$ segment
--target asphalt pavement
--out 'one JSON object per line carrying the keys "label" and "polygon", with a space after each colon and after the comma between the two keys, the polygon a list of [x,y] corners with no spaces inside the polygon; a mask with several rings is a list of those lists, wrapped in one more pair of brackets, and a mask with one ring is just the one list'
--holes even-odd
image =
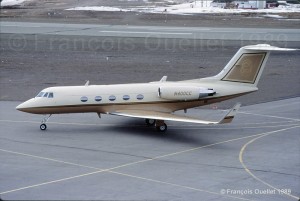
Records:
{"label": "asphalt pavement", "polygon": [[279,42],[284,41],[288,42],[293,41],[300,42],[300,29],[294,29],[262,28],[229,28],[201,27],[175,27],[153,26],[140,26],[118,25],[107,25],[85,24],[47,23],[17,22],[3,21],[0,23],[1,33],[18,34],[48,34],[68,36],[94,36],[117,37],[137,37],[148,38],[152,37],[157,38],[173,38],[192,39],[199,40],[197,39],[208,40],[235,40],[252,41],[254,40]]}

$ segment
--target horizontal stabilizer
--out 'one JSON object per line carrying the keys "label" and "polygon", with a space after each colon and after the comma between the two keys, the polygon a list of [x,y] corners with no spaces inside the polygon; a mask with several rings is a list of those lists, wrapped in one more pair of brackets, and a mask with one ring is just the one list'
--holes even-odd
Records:
{"label": "horizontal stabilizer", "polygon": [[131,117],[149,119],[161,120],[165,120],[183,122],[193,123],[204,124],[217,124],[230,123],[233,119],[239,108],[241,104],[237,103],[220,121],[211,121],[203,120],[191,117],[183,116],[167,113],[153,111],[135,110],[122,110],[114,112],[108,113],[109,114],[113,115]]}
{"label": "horizontal stabilizer", "polygon": [[270,51],[295,51],[299,49],[286,48],[282,48],[274,46],[272,46],[268,44],[257,44],[259,45],[255,45],[247,46],[243,47],[243,49],[248,50],[255,50]]}

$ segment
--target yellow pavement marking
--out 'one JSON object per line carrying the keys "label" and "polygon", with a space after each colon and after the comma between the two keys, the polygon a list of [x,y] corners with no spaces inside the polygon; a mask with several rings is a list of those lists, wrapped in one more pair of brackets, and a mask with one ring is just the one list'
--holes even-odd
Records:
{"label": "yellow pavement marking", "polygon": [[14,192],[27,189],[41,186],[45,185],[50,184],[56,183],[69,180],[77,178],[91,175],[99,173],[104,171],[105,170],[101,170],[97,171],[84,174],[74,176],[61,179],[51,181],[38,184],[28,186],[15,189],[7,191],[1,192],[0,195]]}
{"label": "yellow pavement marking", "polygon": [[244,114],[257,116],[268,117],[282,119],[291,120],[296,121],[300,121],[300,119],[291,118],[285,117],[276,116],[272,115],[257,114],[256,114],[248,112],[244,112],[240,111],[238,113]]}
{"label": "yellow pavement marking", "polygon": [[46,157],[43,157],[29,154],[18,152],[2,149],[0,149],[0,151],[14,154],[26,156],[40,159],[51,161],[55,162],[62,163],[70,165],[83,167],[86,168],[99,170],[99,168],[94,167],[90,166],[82,165],[74,163],[64,161],[50,158]]}
{"label": "yellow pavement marking", "polygon": [[[295,126],[293,127],[287,128],[273,131],[269,132],[268,132],[253,139],[249,141],[244,145],[243,146],[240,151],[239,156],[239,160],[246,172],[250,175],[255,179],[266,185],[271,188],[275,189],[275,190],[279,192],[281,191],[277,188],[262,180],[256,176],[248,169],[243,160],[243,155],[245,151],[247,146],[259,139],[263,137],[269,136],[269,135],[284,131],[296,128],[299,128],[300,126]],[[289,194],[282,192],[286,195],[297,200],[299,200],[300,198],[291,194]]]}
{"label": "yellow pavement marking", "polygon": [[228,197],[241,200],[249,200],[251,199],[243,198],[229,195],[225,195],[218,193],[220,192],[215,192],[202,189],[200,189],[192,187],[176,184],[168,182],[161,181],[153,179],[151,179],[143,177],[132,175],[119,172],[114,171],[110,171],[108,172],[120,175],[137,179],[142,180],[148,181],[156,183],[165,184],[172,186],[183,188],[196,191],[209,193],[210,194],[214,194],[220,196]]}
{"label": "yellow pavement marking", "polygon": [[[271,125],[267,126],[269,125],[263,126],[248,126],[242,127],[244,126],[238,127],[189,127],[188,130],[194,130],[198,129],[199,131],[199,129],[210,130],[210,129],[217,130],[234,130],[239,129],[237,130],[244,129],[251,129],[268,128],[274,128],[290,126],[295,126],[300,124],[298,123],[294,123],[296,124],[279,125]],[[179,128],[175,126],[174,125],[174,129],[173,127],[169,128],[172,129],[179,130],[177,129],[187,130],[187,128],[183,127],[185,128]]]}
{"label": "yellow pavement marking", "polygon": [[[67,125],[75,125],[92,126],[116,126],[116,124],[99,124],[101,123],[97,124],[85,123],[80,123],[64,122],[65,123],[61,122],[48,122],[48,124],[52,124]],[[41,124],[41,121],[31,121],[15,120],[6,120],[2,119],[1,121],[0,119],[0,122],[15,123],[26,123]]]}

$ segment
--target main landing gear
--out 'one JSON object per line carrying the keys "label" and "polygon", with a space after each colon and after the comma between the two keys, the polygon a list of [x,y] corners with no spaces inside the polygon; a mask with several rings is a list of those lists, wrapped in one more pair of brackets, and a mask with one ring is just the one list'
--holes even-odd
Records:
{"label": "main landing gear", "polygon": [[52,114],[50,114],[50,115],[44,118],[41,123],[40,128],[43,132],[44,131],[47,129],[47,125],[46,124],[49,119],[50,118]]}
{"label": "main landing gear", "polygon": [[156,120],[152,119],[145,119],[146,124],[149,126],[154,126],[156,122]]}
{"label": "main landing gear", "polygon": [[146,124],[149,126],[153,126],[155,125],[157,131],[162,132],[166,132],[167,130],[167,126],[164,122],[163,120],[146,119],[145,119]]}

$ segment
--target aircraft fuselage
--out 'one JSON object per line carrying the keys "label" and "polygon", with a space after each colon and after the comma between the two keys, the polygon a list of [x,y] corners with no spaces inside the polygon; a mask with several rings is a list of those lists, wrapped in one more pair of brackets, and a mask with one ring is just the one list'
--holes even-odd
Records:
{"label": "aircraft fuselage", "polygon": [[[190,96],[195,96],[194,91],[189,90],[189,87],[200,88],[207,88],[207,84],[198,81],[198,83],[188,82],[160,82],[136,84],[108,85],[71,86],[59,87],[52,87],[42,90],[43,93],[52,93],[54,97],[35,97],[23,103],[16,108],[19,110],[25,112],[37,114],[49,114],[72,113],[94,112],[99,113],[107,113],[119,110],[138,110],[159,111],[168,113],[174,111],[196,107],[223,101],[229,99],[255,91],[256,89],[250,86],[248,90],[243,87],[232,85],[229,91],[228,86],[224,87],[221,81],[216,81],[213,84],[210,79],[209,87],[215,91],[215,94],[188,100]],[[176,89],[176,85],[179,89],[174,91],[174,96],[179,96],[177,100],[172,100],[159,97],[159,90],[162,86],[166,87],[171,86]],[[186,99],[180,98],[180,95],[184,95]],[[180,89],[184,87],[185,91]]]}

